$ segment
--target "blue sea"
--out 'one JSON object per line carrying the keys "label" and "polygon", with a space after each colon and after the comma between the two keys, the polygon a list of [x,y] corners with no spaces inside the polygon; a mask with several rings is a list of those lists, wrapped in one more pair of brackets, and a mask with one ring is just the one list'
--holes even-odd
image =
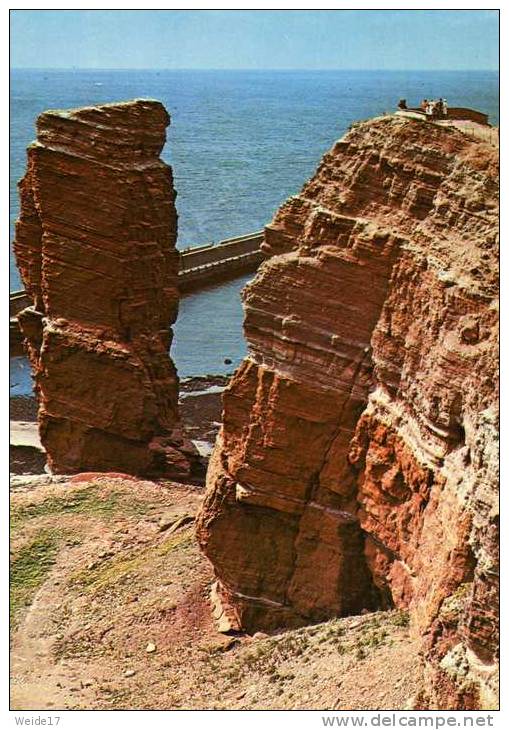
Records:
{"label": "blue sea", "polygon": [[[254,231],[264,227],[287,196],[297,193],[314,171],[321,157],[354,121],[393,111],[399,98],[406,98],[409,105],[418,104],[422,98],[446,97],[450,106],[474,107],[489,114],[491,124],[498,125],[498,74],[494,72],[410,71],[199,71],[11,70],[11,106],[10,215],[11,241],[19,208],[16,184],[25,171],[25,148],[35,137],[34,119],[45,109],[74,107],[143,97],[161,100],[173,118],[162,157],[173,166],[179,218],[179,249]],[[171,352],[181,377],[231,371],[245,354],[239,293],[248,277],[183,298]],[[26,362],[18,358],[12,363],[16,389],[26,389]],[[21,287],[11,250],[11,291]],[[225,365],[224,358],[232,359],[233,365]]]}

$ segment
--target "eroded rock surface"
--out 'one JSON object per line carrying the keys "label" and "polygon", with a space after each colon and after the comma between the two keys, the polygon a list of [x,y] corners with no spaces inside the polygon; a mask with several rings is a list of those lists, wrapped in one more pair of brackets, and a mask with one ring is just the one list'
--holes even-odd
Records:
{"label": "eroded rock surface", "polygon": [[264,234],[267,260],[244,291],[245,329],[250,353],[224,393],[224,421],[209,468],[207,494],[198,524],[198,538],[217,575],[215,616],[224,624],[253,631],[393,606],[409,608],[414,631],[421,636],[428,680],[418,702],[421,707],[493,707],[496,702],[497,627],[497,299],[498,151],[453,129],[391,117],[358,124],[325,155],[313,179],[281,208]]}
{"label": "eroded rock surface", "polygon": [[44,112],[37,120],[37,139],[28,149],[27,173],[20,183],[21,212],[17,224],[14,248],[23,283],[35,304],[18,315],[34,373],[39,405],[40,434],[52,471],[70,473],[82,470],[119,470],[131,473],[188,474],[187,448],[176,428],[178,383],[175,369],[168,355],[172,324],[178,309],[175,193],[171,169],[158,157],[165,142],[169,116],[161,103],[148,100],[135,101],[73,110]]}

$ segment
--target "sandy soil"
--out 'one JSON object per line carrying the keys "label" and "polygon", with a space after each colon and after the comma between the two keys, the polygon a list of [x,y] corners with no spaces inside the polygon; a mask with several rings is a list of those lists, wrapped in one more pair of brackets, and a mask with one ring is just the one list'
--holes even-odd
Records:
{"label": "sandy soil", "polygon": [[199,553],[194,536],[193,519],[203,494],[200,488],[111,477],[79,475],[71,479],[15,478],[11,502],[11,604],[12,610],[11,709],[405,709],[419,689],[420,671],[415,640],[409,637],[406,615],[396,612],[376,613],[342,619],[274,635],[226,636],[218,633],[211,618],[208,597],[213,576],[209,565]]}

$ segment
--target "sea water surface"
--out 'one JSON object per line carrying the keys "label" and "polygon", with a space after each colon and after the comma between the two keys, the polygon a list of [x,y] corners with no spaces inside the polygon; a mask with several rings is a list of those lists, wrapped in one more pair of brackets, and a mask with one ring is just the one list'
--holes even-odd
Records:
{"label": "sea water surface", "polygon": [[[173,166],[179,218],[179,249],[256,231],[265,225],[288,195],[297,193],[314,171],[321,157],[353,122],[393,111],[399,98],[406,98],[409,105],[417,105],[422,98],[446,97],[450,106],[474,107],[489,114],[491,124],[498,125],[498,76],[497,72],[309,71],[20,70],[11,70],[10,240],[19,208],[16,183],[24,173],[27,145],[35,138],[35,117],[48,108],[66,108],[139,98],[156,98],[164,103],[172,119],[162,157]],[[183,298],[171,353],[181,376],[230,372],[246,353],[241,327],[242,315],[239,293],[248,276]],[[21,286],[11,250],[10,269],[11,291]],[[225,358],[233,360],[232,365],[223,363]]]}

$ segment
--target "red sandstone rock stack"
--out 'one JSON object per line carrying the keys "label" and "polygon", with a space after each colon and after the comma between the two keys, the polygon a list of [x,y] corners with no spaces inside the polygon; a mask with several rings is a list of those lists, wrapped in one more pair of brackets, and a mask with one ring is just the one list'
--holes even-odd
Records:
{"label": "red sandstone rock stack", "polygon": [[15,253],[23,282],[34,303],[19,316],[35,378],[41,439],[52,471],[68,473],[85,470],[118,470],[133,473],[188,474],[190,465],[181,450],[183,443],[176,433],[178,382],[168,351],[178,307],[175,194],[171,169],[158,157],[165,142],[169,116],[158,101],[138,100],[130,102],[64,111],[46,111],[37,120],[37,139],[28,149],[28,172],[20,183],[21,211],[16,227]]}
{"label": "red sandstone rock stack", "polygon": [[497,299],[498,151],[457,131],[391,116],[357,125],[325,156],[311,181],[282,207],[266,230],[264,247],[269,259],[244,291],[245,329],[250,353],[224,393],[224,421],[209,468],[206,499],[198,523],[198,538],[217,575],[215,616],[226,626],[255,630],[298,624],[379,607],[409,608],[413,629],[422,636],[428,681],[418,706],[434,708],[492,707],[496,702],[497,604],[497,432]]}

